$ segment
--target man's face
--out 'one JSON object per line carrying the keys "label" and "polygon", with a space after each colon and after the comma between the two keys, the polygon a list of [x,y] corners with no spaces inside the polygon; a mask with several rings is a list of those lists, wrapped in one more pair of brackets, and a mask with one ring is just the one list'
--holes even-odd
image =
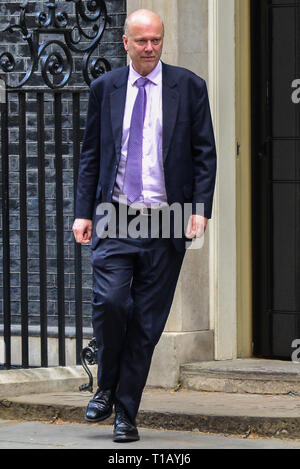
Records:
{"label": "man's face", "polygon": [[152,72],[158,63],[162,53],[163,41],[163,28],[161,22],[156,19],[150,22],[140,22],[136,21],[131,24],[129,29],[128,36],[123,35],[123,40],[125,49],[129,54],[134,68],[140,75],[145,76]]}

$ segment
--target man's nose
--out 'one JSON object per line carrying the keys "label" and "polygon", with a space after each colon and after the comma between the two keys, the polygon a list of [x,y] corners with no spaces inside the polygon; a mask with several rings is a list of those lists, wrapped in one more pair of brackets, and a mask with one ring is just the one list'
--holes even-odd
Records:
{"label": "man's nose", "polygon": [[146,50],[148,51],[152,51],[153,49],[152,43],[151,40],[149,40],[146,45]]}

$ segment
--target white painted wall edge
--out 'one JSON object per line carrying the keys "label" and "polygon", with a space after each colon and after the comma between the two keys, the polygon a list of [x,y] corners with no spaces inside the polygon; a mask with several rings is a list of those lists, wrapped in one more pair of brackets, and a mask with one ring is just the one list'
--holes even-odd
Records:
{"label": "white painted wall edge", "polygon": [[210,224],[210,329],[215,329],[215,360],[221,360],[237,358],[237,319],[236,296],[236,277],[237,273],[236,262],[236,160],[235,113],[235,0],[208,0],[209,14],[209,76],[208,85],[216,138],[218,157],[218,168],[213,217]]}

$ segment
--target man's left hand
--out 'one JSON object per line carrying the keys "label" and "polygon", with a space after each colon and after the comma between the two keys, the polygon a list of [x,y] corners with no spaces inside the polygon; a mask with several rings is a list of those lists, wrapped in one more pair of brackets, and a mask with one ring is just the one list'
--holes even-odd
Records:
{"label": "man's left hand", "polygon": [[203,235],[205,231],[207,226],[208,220],[207,218],[200,215],[192,215],[189,219],[188,226],[187,224],[186,236],[188,239],[199,238]]}

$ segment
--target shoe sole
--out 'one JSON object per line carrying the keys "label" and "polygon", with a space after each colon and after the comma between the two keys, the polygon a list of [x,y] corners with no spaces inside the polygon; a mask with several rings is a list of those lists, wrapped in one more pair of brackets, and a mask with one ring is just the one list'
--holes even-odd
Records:
{"label": "shoe sole", "polygon": [[115,436],[113,439],[114,442],[119,442],[121,443],[137,441],[140,439],[139,436],[133,437],[135,436],[130,437],[125,435],[118,435],[120,436]]}
{"label": "shoe sole", "polygon": [[100,422],[107,419],[108,418],[112,415],[112,410],[110,413],[97,419],[90,419],[86,417],[85,416],[85,421],[89,423],[95,423]]}

